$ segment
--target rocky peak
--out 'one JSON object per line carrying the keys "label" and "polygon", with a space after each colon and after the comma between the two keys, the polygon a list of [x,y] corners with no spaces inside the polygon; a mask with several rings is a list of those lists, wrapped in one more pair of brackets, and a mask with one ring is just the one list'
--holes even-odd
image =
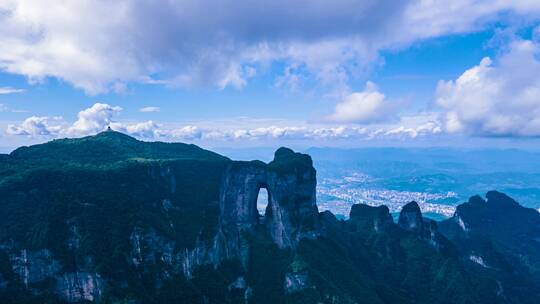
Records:
{"label": "rocky peak", "polygon": [[403,206],[399,216],[398,225],[403,229],[410,231],[414,231],[418,232],[423,231],[424,227],[424,223],[421,211],[418,205],[415,201],[413,201]]}
{"label": "rocky peak", "polygon": [[[316,187],[316,172],[308,155],[297,153],[287,148],[281,148],[276,151],[274,160],[268,164],[260,162],[235,162],[228,168],[222,185],[220,203],[221,212],[220,219],[222,231],[227,234],[235,234],[240,231],[253,231],[259,224],[264,226],[274,241],[280,248],[295,247],[298,241],[304,237],[315,237],[318,233],[318,212],[315,195]],[[268,192],[269,201],[264,218],[261,220],[256,207],[258,193],[261,188],[265,188]]]}
{"label": "rocky peak", "polygon": [[281,147],[277,149],[274,154],[274,161],[285,161],[291,158],[291,157],[295,157],[295,153],[292,149],[285,147]]}
{"label": "rocky peak", "polygon": [[458,206],[453,217],[443,223],[444,227],[446,233],[452,236],[471,237],[475,235],[487,235],[492,236],[498,239],[507,239],[508,242],[517,242],[519,237],[523,235],[534,235],[540,233],[540,214],[534,209],[522,207],[514,200],[505,194],[495,191],[489,191],[486,195],[486,201],[477,195],[472,197],[465,203]]}
{"label": "rocky peak", "polygon": [[351,209],[349,222],[354,226],[353,230],[359,231],[367,229],[373,229],[378,232],[384,231],[394,223],[392,216],[390,215],[388,207],[384,206],[373,207],[363,204],[354,204]]}
{"label": "rocky peak", "polygon": [[473,195],[475,196],[470,197],[468,201],[469,204],[485,204],[486,202],[483,198],[478,195]]}
{"label": "rocky peak", "polygon": [[540,249],[540,242],[538,242],[540,233],[540,213],[535,209],[523,207],[513,199],[502,193],[495,191],[488,191],[485,196],[485,200],[479,196],[473,196],[465,203],[459,205],[453,217],[440,223],[440,230],[447,238],[456,243],[460,250],[468,255],[470,260],[483,268],[514,269],[524,269],[537,280],[540,280],[540,271],[532,265],[540,265],[540,259],[538,253]]}
{"label": "rocky peak", "polygon": [[490,191],[486,193],[487,203],[494,207],[513,208],[517,208],[521,207],[518,202],[511,198],[505,194],[497,191]]}
{"label": "rocky peak", "polygon": [[453,248],[448,241],[438,230],[438,225],[436,221],[423,218],[421,211],[417,203],[413,201],[405,205],[402,209],[400,213],[398,224],[402,229],[412,232],[418,237],[426,241],[434,247],[439,252],[447,254],[452,254]]}

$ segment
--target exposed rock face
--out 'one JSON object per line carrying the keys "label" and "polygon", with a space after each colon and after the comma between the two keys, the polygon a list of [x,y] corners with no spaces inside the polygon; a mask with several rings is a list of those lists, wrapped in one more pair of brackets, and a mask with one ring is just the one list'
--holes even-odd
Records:
{"label": "exposed rock face", "polygon": [[[259,191],[260,188],[268,188],[267,182],[268,178],[265,164],[260,162],[252,162],[250,163],[240,163],[232,164],[226,172],[222,186],[220,200],[220,224],[222,229],[226,231],[245,230],[250,230],[259,224],[259,215],[256,204]],[[269,200],[272,194],[269,190]]]}
{"label": "exposed rock face", "polygon": [[405,205],[402,209],[399,216],[398,225],[403,229],[414,233],[431,244],[435,248],[439,251],[449,254],[454,250],[453,246],[448,241],[438,230],[437,222],[433,220],[423,218],[421,211],[417,203],[413,201]]}
{"label": "exposed rock face", "polygon": [[[155,265],[157,256],[174,270],[178,270],[189,278],[196,267],[201,265],[210,264],[216,267],[224,260],[237,259],[247,268],[249,253],[249,246],[244,236],[245,233],[254,233],[261,227],[265,230],[279,248],[294,248],[301,238],[314,238],[319,234],[318,213],[315,194],[316,189],[316,174],[310,157],[282,147],[277,152],[273,162],[266,164],[259,161],[245,162],[232,162],[226,170],[221,184],[219,204],[220,212],[217,232],[210,243],[197,239],[194,248],[174,252],[175,245],[173,241],[161,236],[154,231],[145,231],[136,227],[129,238],[132,247],[131,263],[137,267],[150,263]],[[267,189],[269,202],[264,218],[257,211],[257,198],[261,188]],[[170,201],[164,200],[164,209],[170,209]]]}
{"label": "exposed rock face", "polygon": [[394,224],[392,216],[390,215],[388,207],[384,206],[373,207],[363,204],[357,204],[352,206],[350,214],[350,218],[349,222],[355,225],[355,230],[358,231],[365,229],[373,229],[378,232],[381,232],[386,230]]}
{"label": "exposed rock face", "polygon": [[43,249],[35,252],[24,249],[19,252],[20,253],[10,255],[10,258],[14,272],[20,277],[26,288],[28,288],[30,284],[41,281],[58,273],[61,267],[60,263],[53,259],[52,255],[49,250]]}
{"label": "exposed rock face", "polygon": [[510,269],[514,272],[525,271],[536,279],[540,281],[540,272],[538,267],[531,265],[540,265],[540,259],[538,255],[540,251],[540,214],[535,209],[522,207],[514,200],[505,194],[495,191],[490,191],[485,195],[485,199],[477,195],[472,197],[465,203],[458,206],[453,217],[440,223],[440,230],[444,235],[457,244],[460,250],[469,256],[472,262],[484,268],[505,269]]}
{"label": "exposed rock face", "polygon": [[519,243],[518,237],[537,237],[540,233],[540,215],[536,210],[520,206],[516,201],[504,194],[496,191],[489,191],[486,195],[486,200],[477,195],[472,197],[465,203],[458,206],[453,217],[441,223],[445,234],[452,238],[458,238],[465,239],[489,236],[510,243]]}
{"label": "exposed rock face", "polygon": [[290,272],[285,275],[284,287],[285,293],[291,293],[298,292],[305,289],[313,288],[313,285],[311,284],[309,276],[307,272]]}
{"label": "exposed rock face", "polygon": [[[280,148],[276,153],[274,161],[267,165],[261,162],[235,163],[227,170],[222,187],[220,204],[221,212],[220,221],[221,231],[227,236],[252,231],[258,225],[263,225],[277,245],[281,248],[295,247],[300,239],[305,237],[312,238],[318,234],[318,212],[316,204],[316,175],[310,157],[285,148]],[[257,196],[261,188],[267,188],[269,201],[264,218],[260,216],[257,210]]]}
{"label": "exposed rock face", "polygon": [[418,232],[423,231],[424,227],[424,222],[422,216],[421,211],[417,203],[413,201],[405,205],[402,209],[399,216],[398,225],[403,229],[410,231],[414,231]]}
{"label": "exposed rock face", "polygon": [[100,275],[96,273],[82,272],[72,272],[68,273],[64,273],[58,280],[57,278],[56,290],[61,291],[64,299],[68,302],[74,302],[74,303],[86,301],[94,301],[100,299],[103,291],[104,284]]}
{"label": "exposed rock face", "polygon": [[24,249],[18,254],[14,254],[10,256],[13,270],[18,276],[26,288],[32,288],[31,286],[47,279],[54,279],[56,283],[55,288],[65,301],[72,302],[93,301],[99,299],[103,290],[103,281],[99,274],[81,269],[75,269],[75,271],[66,272],[62,272],[62,263],[53,257],[49,250],[45,249],[34,251]]}
{"label": "exposed rock face", "polygon": [[[313,167],[311,158],[307,155],[296,153],[286,148],[281,148],[276,151],[275,159],[269,165],[259,161],[245,162],[233,162],[226,170],[221,187],[219,204],[220,210],[218,231],[210,246],[198,240],[194,249],[186,250],[180,259],[183,266],[183,272],[189,278],[193,270],[197,265],[210,264],[216,266],[222,261],[228,259],[238,259],[245,268],[248,263],[249,247],[244,237],[245,233],[255,233],[258,227],[263,227],[274,242],[280,249],[294,248],[302,238],[314,238],[320,234],[318,221],[319,217],[316,202],[316,173]],[[261,188],[265,188],[268,192],[268,203],[264,218],[260,215],[257,209],[257,198]]]}

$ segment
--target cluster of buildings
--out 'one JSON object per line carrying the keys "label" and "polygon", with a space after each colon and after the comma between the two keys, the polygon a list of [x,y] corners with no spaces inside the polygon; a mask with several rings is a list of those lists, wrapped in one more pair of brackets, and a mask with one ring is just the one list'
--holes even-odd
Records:
{"label": "cluster of buildings", "polygon": [[457,200],[458,196],[456,192],[436,193],[392,190],[375,188],[367,188],[355,183],[350,183],[341,181],[336,183],[337,180],[325,179],[319,183],[317,190],[319,211],[329,210],[335,214],[347,216],[352,205],[361,203],[373,206],[386,205],[392,213],[401,211],[402,206],[412,201],[416,201],[420,207],[423,213],[435,213],[445,217],[451,217],[455,210],[455,206],[443,203],[445,201]]}

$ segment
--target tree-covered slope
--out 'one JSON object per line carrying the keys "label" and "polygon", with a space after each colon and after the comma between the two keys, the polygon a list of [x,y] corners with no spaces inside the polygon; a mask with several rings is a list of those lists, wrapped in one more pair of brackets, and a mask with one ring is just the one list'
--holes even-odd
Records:
{"label": "tree-covered slope", "polygon": [[[219,209],[219,188],[224,170],[230,161],[226,158],[193,145],[141,142],[121,133],[109,131],[94,136],[77,139],[56,140],[45,144],[20,148],[2,159],[2,174],[0,178],[0,215],[4,220],[0,222],[0,243],[5,250],[4,263],[28,259],[28,255],[38,252],[47,258],[38,257],[35,264],[44,269],[38,269],[36,277],[32,277],[33,270],[25,266],[23,261],[18,266],[3,274],[4,278],[16,276],[21,273],[30,272],[29,277],[10,281],[7,287],[38,290],[34,294],[47,294],[46,290],[58,287],[43,285],[42,279],[55,270],[53,264],[58,262],[58,273],[88,273],[107,281],[107,293],[114,294],[119,291],[123,295],[133,293],[135,298],[148,294],[154,295],[152,279],[138,280],[137,284],[121,287],[117,286],[137,277],[129,265],[132,258],[133,235],[139,227],[175,244],[174,250],[194,247],[197,239],[209,241],[216,232]],[[157,271],[148,271],[153,275],[157,275]]]}

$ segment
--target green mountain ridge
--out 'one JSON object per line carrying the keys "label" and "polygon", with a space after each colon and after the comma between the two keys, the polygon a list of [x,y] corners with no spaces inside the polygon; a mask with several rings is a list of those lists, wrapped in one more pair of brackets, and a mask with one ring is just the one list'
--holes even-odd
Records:
{"label": "green mountain ridge", "polygon": [[176,159],[213,160],[227,160],[229,159],[218,154],[201,148],[193,144],[154,142],[144,142],[119,132],[110,130],[96,134],[98,135],[71,139],[58,139],[42,144],[18,148],[9,154],[10,158],[17,160],[52,162],[72,162],[82,164],[89,163],[93,164],[104,163],[133,159],[171,160]]}

